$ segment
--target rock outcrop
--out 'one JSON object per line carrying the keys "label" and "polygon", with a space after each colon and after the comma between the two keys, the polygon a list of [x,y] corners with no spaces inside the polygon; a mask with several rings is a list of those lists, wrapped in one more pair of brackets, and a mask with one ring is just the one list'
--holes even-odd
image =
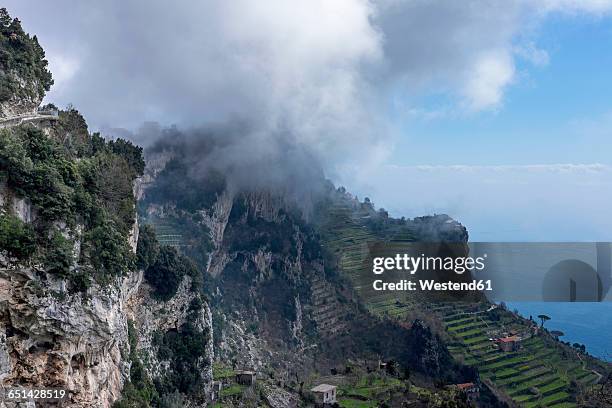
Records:
{"label": "rock outcrop", "polygon": [[[192,284],[190,277],[185,277],[181,283],[175,295],[168,301],[156,300],[152,293],[151,287],[145,283],[139,286],[134,296],[129,298],[127,310],[127,316],[132,322],[137,331],[137,351],[147,357],[145,368],[150,378],[155,379],[161,379],[168,375],[169,363],[159,358],[154,341],[155,334],[162,334],[172,330],[177,332],[189,320],[190,306],[194,298],[194,292],[190,289]],[[210,395],[212,383],[212,367],[211,362],[213,358],[212,319],[212,313],[208,305],[204,303],[201,309],[196,311],[197,315],[191,322],[197,330],[208,333],[206,345],[205,359],[197,364],[203,385],[201,393],[205,395]]]}
{"label": "rock outcrop", "polygon": [[129,372],[129,364],[121,357],[129,347],[127,343],[127,324],[126,303],[141,283],[142,274],[138,273],[122,278],[105,287],[94,285],[85,293],[70,294],[65,289],[65,282],[34,267],[13,267],[4,262],[0,266],[0,335],[5,341],[0,349],[0,380],[4,386],[51,387],[69,390],[69,400],[65,406],[84,407],[108,407],[119,397],[125,380]]}
{"label": "rock outcrop", "polygon": [[21,78],[15,73],[8,73],[0,72],[1,75],[7,75],[14,79],[14,82],[18,88],[11,98],[5,101],[0,101],[0,120],[3,119],[18,117],[30,114],[36,114],[38,106],[39,106],[44,96],[38,93],[38,84],[29,82]]}

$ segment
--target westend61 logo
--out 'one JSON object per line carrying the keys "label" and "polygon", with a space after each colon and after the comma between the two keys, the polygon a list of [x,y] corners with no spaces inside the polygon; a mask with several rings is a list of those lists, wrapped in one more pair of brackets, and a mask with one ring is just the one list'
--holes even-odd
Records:
{"label": "westend61 logo", "polygon": [[481,271],[485,269],[485,261],[487,254],[477,257],[457,257],[427,256],[424,254],[415,257],[406,253],[388,257],[373,257],[372,273],[379,275],[390,270],[404,271],[412,275],[416,274],[419,271],[439,271],[454,272],[461,275],[468,271]]}

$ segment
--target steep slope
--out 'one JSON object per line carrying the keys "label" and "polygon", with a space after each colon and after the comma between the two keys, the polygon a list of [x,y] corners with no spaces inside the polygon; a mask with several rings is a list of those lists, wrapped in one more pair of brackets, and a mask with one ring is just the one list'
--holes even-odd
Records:
{"label": "steep slope", "polygon": [[[163,143],[147,152],[146,185],[139,205],[141,222],[151,225],[159,239],[168,242],[208,271],[211,280],[205,284],[212,306],[215,346],[215,360],[230,370],[245,369],[256,370],[266,392],[269,386],[281,384],[285,392],[302,395],[303,387],[319,375],[354,361],[394,360],[421,376],[424,385],[436,378],[449,382],[469,381],[473,373],[454,363],[439,337],[427,329],[417,333],[405,325],[375,316],[365,306],[350,276],[341,273],[339,265],[347,262],[321,235],[329,232],[324,226],[336,207],[327,201],[343,206],[346,198],[321,177],[310,187],[316,193],[298,195],[289,186],[266,189],[235,185],[231,175],[210,169],[193,174],[186,164],[191,162],[195,168],[206,169],[207,162],[206,150],[215,151],[210,147],[189,147],[190,141],[175,138],[171,144]],[[465,240],[465,230],[456,223],[446,224],[449,230],[435,226],[435,222],[415,221],[416,228],[407,229],[405,223],[389,219],[378,226],[382,234],[364,232],[361,236],[377,239],[388,233],[396,237],[422,233],[418,226],[430,232],[447,233],[449,239]],[[214,137],[192,143],[216,143]],[[232,396],[234,404],[247,403],[237,396]],[[191,156],[192,150],[200,153],[197,159]],[[296,197],[309,197],[307,203]],[[419,348],[413,345],[421,343],[427,346]],[[372,217],[371,222],[378,223],[378,218]]]}
{"label": "steep slope", "polygon": [[[85,123],[77,111],[61,111],[58,122],[51,127],[26,125],[10,127],[0,130],[0,291],[0,379],[3,387],[50,387],[66,389],[68,396],[64,406],[108,407],[121,396],[124,386],[156,381],[161,384],[151,394],[143,397],[141,387],[136,397],[151,401],[179,389],[192,398],[205,400],[210,386],[212,351],[212,326],[210,310],[200,295],[201,277],[196,270],[187,270],[179,254],[171,254],[162,259],[163,250],[153,253],[138,249],[139,227],[135,217],[134,183],[143,166],[140,149],[123,140],[107,142],[98,135],[88,133]],[[172,350],[185,341],[195,341],[199,360],[187,367],[192,373],[191,384],[177,382],[177,356],[159,353],[160,347]],[[164,267],[176,276],[178,283],[175,293],[159,296],[149,271]],[[141,360],[149,361],[149,365],[141,367]]]}
{"label": "steep slope", "polygon": [[[53,81],[37,39],[24,32],[18,19],[12,19],[4,8],[0,11],[0,387],[60,388],[67,391],[61,406],[77,407],[144,406],[155,404],[178,393],[184,401],[203,402],[209,396],[212,372],[212,328],[211,311],[202,294],[202,275],[188,260],[171,249],[160,246],[146,229],[140,234],[135,208],[144,167],[142,149],[125,140],[106,141],[97,133],[91,134],[83,117],[73,108],[58,111],[52,104],[44,108],[54,114],[39,114],[36,109]],[[15,406],[17,401],[3,400],[3,406]],[[170,277],[174,285],[161,285]]]}

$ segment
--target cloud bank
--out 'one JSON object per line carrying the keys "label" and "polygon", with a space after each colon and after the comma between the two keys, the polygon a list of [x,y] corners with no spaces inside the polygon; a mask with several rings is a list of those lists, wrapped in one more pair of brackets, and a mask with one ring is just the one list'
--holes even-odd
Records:
{"label": "cloud bank", "polygon": [[379,0],[333,0],[202,1],[190,0],[172,4],[159,0],[143,2],[113,0],[91,4],[66,0],[43,2],[32,0],[8,0],[9,12],[21,17],[27,30],[37,33],[47,52],[57,82],[48,99],[61,104],[74,103],[97,128],[124,127],[132,130],[146,120],[188,126],[242,119],[265,132],[284,132],[312,150],[328,164],[344,156],[382,156],[391,139],[384,138],[391,133],[385,117],[390,98],[406,98],[433,90],[448,96],[460,111],[473,112],[500,108],[507,88],[517,81],[517,61],[522,59],[539,66],[548,62],[548,54],[536,46],[533,31],[551,13],[602,15],[611,11],[612,2],[605,0],[548,0],[536,3],[520,0],[469,1]]}

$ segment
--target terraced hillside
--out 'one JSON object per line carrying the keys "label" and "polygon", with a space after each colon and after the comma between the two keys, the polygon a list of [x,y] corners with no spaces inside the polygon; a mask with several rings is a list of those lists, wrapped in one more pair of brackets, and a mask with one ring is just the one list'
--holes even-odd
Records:
{"label": "terraced hillside", "polygon": [[[576,392],[580,389],[596,383],[600,377],[599,373],[588,366],[584,360],[576,351],[562,345],[545,333],[531,334],[538,326],[527,324],[508,312],[500,312],[508,315],[498,320],[496,314],[500,313],[487,304],[440,304],[423,306],[442,321],[452,341],[448,347],[454,357],[458,360],[478,368],[482,379],[500,390],[516,403],[526,407],[552,407],[557,408],[576,407],[574,400]],[[380,315],[403,320],[407,312],[418,305],[405,306],[399,302],[388,301],[372,305],[372,309]],[[518,350],[505,352],[500,350],[492,339],[506,336],[517,332],[522,339]]]}
{"label": "terraced hillside", "polygon": [[[336,255],[339,267],[345,277],[349,279],[364,305],[374,314],[382,317],[386,315],[398,318],[404,317],[412,311],[422,310],[421,304],[427,303],[425,297],[430,295],[423,292],[398,291],[394,293],[387,291],[375,291],[372,287],[372,276],[370,256],[374,245],[384,242],[384,247],[379,245],[375,250],[377,256],[393,256],[404,249],[406,244],[418,241],[427,241],[431,242],[441,239],[456,241],[464,238],[463,226],[444,215],[410,220],[399,220],[391,218],[384,212],[374,211],[369,202],[363,203],[344,197],[327,207],[319,226],[323,243],[331,253]],[[407,277],[400,272],[386,271],[385,281],[394,281]],[[443,231],[444,237],[435,237],[430,234],[432,230]],[[443,224],[442,228],[434,224]]]}
{"label": "terraced hillside", "polygon": [[[322,228],[324,241],[329,250],[338,256],[341,272],[351,281],[364,304],[372,313],[381,317],[396,319],[408,324],[407,317],[415,311],[428,314],[440,322],[451,340],[448,347],[455,359],[478,368],[482,379],[521,406],[564,408],[576,407],[575,397],[579,391],[597,382],[601,376],[591,365],[592,359],[554,339],[536,324],[486,302],[478,303],[449,302],[432,304],[407,292],[394,293],[386,291],[373,293],[370,289],[371,279],[363,279],[363,264],[370,244],[390,238],[374,231],[366,225],[367,216],[348,205],[336,204],[330,207]],[[492,340],[515,335],[520,338],[516,350],[504,351]],[[403,232],[406,240],[415,239],[406,228]]]}
{"label": "terraced hillside", "polygon": [[[404,295],[399,303],[397,296],[384,291],[377,292],[371,291],[371,275],[364,276],[364,263],[367,259],[368,251],[368,246],[378,242],[385,238],[372,232],[365,224],[368,214],[364,212],[356,212],[347,205],[336,203],[327,210],[326,218],[323,223],[322,228],[324,245],[334,254],[338,257],[339,266],[343,273],[350,281],[368,309],[375,314],[379,315],[388,314],[395,316],[403,315],[413,305],[414,299]],[[408,229],[398,230],[394,238],[396,240],[414,241],[414,236]]]}
{"label": "terraced hillside", "polygon": [[[489,381],[502,390],[516,402],[527,407],[574,407],[573,397],[578,387],[591,385],[599,379],[598,373],[589,368],[577,352],[565,346],[537,327],[537,324],[521,319],[507,311],[484,304],[477,306],[460,304],[432,305],[431,310],[442,319],[447,330],[453,340],[451,350],[456,359],[461,359],[466,363],[478,367],[482,379]],[[516,350],[503,351],[491,340],[509,335],[516,335],[520,340]]]}
{"label": "terraced hillside", "polygon": [[157,239],[161,245],[165,245],[172,246],[178,248],[185,245],[183,241],[183,235],[181,232],[180,228],[173,224],[170,220],[164,219],[156,219],[152,224],[154,227]]}
{"label": "terraced hillside", "polygon": [[314,275],[311,279],[311,302],[312,316],[317,326],[319,333],[329,339],[334,339],[338,334],[343,332],[346,328],[346,323],[344,319],[345,312],[339,303],[335,290],[330,283],[322,279],[318,275]]}

